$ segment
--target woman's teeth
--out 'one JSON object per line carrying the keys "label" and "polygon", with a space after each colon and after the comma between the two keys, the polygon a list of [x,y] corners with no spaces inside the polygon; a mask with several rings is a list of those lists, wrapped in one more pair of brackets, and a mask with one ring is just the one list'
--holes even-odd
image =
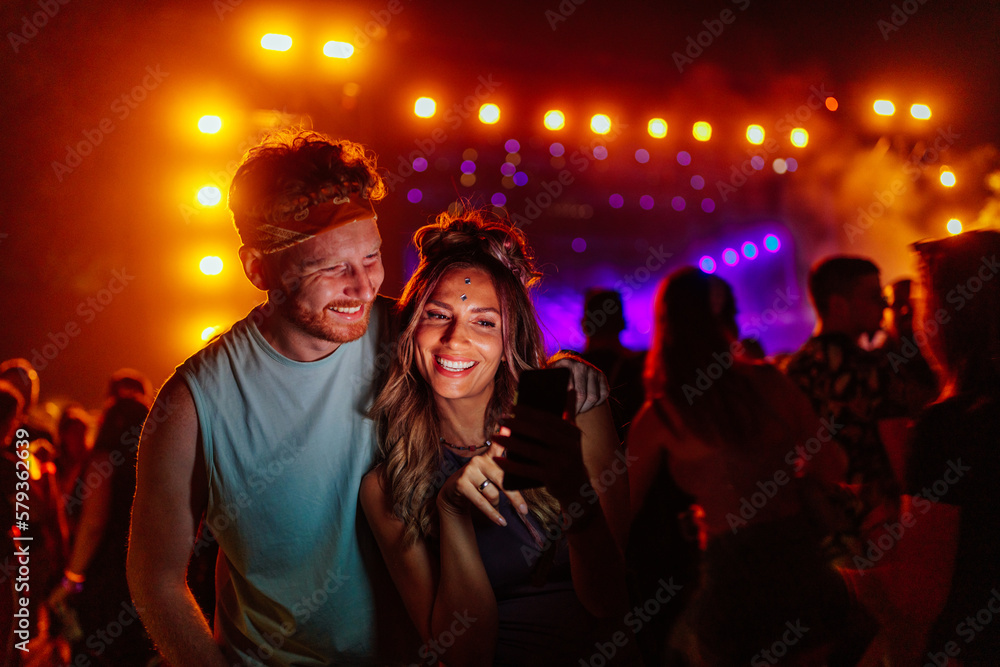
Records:
{"label": "woman's teeth", "polygon": [[466,362],[456,362],[435,357],[436,362],[448,371],[462,371],[470,368],[475,365],[476,362],[472,361]]}

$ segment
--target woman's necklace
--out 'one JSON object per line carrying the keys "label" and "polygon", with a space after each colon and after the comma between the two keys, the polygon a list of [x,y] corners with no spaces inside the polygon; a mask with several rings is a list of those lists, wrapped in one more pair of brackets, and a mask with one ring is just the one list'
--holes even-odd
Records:
{"label": "woman's necklace", "polygon": [[493,443],[489,440],[486,440],[482,445],[472,446],[463,446],[455,445],[449,442],[441,435],[438,442],[456,450],[474,452],[488,447]]}

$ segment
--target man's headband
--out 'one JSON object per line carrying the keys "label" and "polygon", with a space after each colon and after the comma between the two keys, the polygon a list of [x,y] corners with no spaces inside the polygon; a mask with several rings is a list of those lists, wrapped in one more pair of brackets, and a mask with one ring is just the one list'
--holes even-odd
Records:
{"label": "man's headband", "polygon": [[246,245],[257,248],[267,255],[296,245],[337,227],[367,218],[377,221],[377,217],[371,204],[363,194],[355,193],[346,194],[344,188],[327,183],[316,192],[294,198],[278,213],[279,222],[270,223],[266,222],[252,228],[243,230],[242,239]]}

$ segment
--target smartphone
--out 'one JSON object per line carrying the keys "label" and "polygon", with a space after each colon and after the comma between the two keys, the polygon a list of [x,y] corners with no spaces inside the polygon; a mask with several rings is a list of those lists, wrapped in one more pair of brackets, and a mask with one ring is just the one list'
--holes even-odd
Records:
{"label": "smartphone", "polygon": [[[547,369],[527,370],[522,372],[519,379],[515,404],[524,405],[562,417],[568,406],[568,386],[570,378],[570,369],[560,367]],[[509,490],[520,490],[539,487],[543,484],[538,480],[507,472],[504,478],[503,487]],[[507,458],[516,462],[532,463],[532,461],[518,454],[514,449],[508,448]]]}

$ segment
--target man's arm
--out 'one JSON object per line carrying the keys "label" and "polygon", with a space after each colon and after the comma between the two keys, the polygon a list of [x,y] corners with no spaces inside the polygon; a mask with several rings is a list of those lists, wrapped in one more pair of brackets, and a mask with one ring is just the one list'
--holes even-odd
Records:
{"label": "man's arm", "polygon": [[133,506],[127,566],[128,580],[136,607],[149,634],[162,654],[173,667],[196,666],[227,667],[226,660],[214,640],[208,624],[187,585],[186,574],[195,534],[206,505],[207,483],[198,444],[199,434],[198,420],[192,396],[184,381],[175,374],[162,387],[143,429],[138,453],[136,493]]}

